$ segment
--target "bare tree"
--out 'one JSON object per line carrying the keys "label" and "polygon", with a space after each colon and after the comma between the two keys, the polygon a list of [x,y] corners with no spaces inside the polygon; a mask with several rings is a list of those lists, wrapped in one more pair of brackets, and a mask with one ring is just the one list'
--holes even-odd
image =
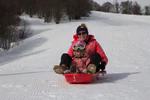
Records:
{"label": "bare tree", "polygon": [[16,41],[17,40],[16,37],[16,33],[18,25],[19,25],[20,19],[18,15],[19,13],[17,12],[19,12],[18,8],[15,3],[15,1],[5,0],[1,0],[0,3],[0,13],[1,11],[0,16],[0,47],[5,49],[9,49],[10,45],[10,44],[12,41]]}
{"label": "bare tree", "polygon": [[68,0],[67,13],[67,14],[69,17],[69,19],[79,19],[84,16],[88,16],[90,14],[90,10],[92,10],[92,5],[91,0]]}
{"label": "bare tree", "polygon": [[100,4],[99,4],[96,2],[92,1],[92,10],[99,11],[101,11],[101,7]]}
{"label": "bare tree", "polygon": [[116,0],[114,4],[115,13],[119,13],[120,11],[120,6],[117,0]]}
{"label": "bare tree", "polygon": [[22,19],[17,33],[18,33],[19,40],[20,39],[24,39],[32,33],[30,30],[30,28],[29,24],[26,20]]}
{"label": "bare tree", "polygon": [[68,16],[68,18],[70,21],[75,18],[73,16],[74,14],[74,4],[73,0],[67,0],[66,5],[66,13]]}
{"label": "bare tree", "polygon": [[65,4],[64,6],[64,1],[62,0],[54,0],[53,3],[53,16],[56,23],[57,24],[59,24],[60,21],[62,16],[63,16],[64,12]]}
{"label": "bare tree", "polygon": [[150,15],[150,6],[145,6],[145,15]]}
{"label": "bare tree", "polygon": [[121,5],[121,12],[124,14],[132,14],[132,1],[123,1],[125,2],[121,2],[120,7]]}
{"label": "bare tree", "polygon": [[136,2],[134,2],[132,6],[132,13],[137,15],[141,15],[142,14],[141,11],[141,6]]}
{"label": "bare tree", "polygon": [[51,22],[53,15],[52,16],[53,4],[53,0],[45,0],[41,1],[42,0],[39,1],[41,5],[41,14],[42,14],[44,18],[44,22],[48,22],[47,23]]}
{"label": "bare tree", "polygon": [[113,4],[109,2],[107,2],[103,4],[102,7],[102,11],[105,12],[110,12],[113,7]]}

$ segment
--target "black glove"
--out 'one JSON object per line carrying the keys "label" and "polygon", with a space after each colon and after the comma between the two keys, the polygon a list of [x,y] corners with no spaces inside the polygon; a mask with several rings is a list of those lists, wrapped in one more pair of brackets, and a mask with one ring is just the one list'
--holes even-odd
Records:
{"label": "black glove", "polygon": [[100,68],[103,72],[105,69],[106,63],[105,62],[101,62],[100,67]]}

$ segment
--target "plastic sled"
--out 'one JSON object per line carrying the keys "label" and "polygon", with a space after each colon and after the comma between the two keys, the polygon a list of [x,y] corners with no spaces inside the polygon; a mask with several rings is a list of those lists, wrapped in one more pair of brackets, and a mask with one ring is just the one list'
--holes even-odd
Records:
{"label": "plastic sled", "polygon": [[90,83],[98,79],[100,73],[101,74],[103,75],[106,74],[106,71],[100,71],[102,72],[98,72],[94,74],[85,74],[76,72],[76,73],[63,74],[63,76],[65,76],[66,81],[69,83]]}

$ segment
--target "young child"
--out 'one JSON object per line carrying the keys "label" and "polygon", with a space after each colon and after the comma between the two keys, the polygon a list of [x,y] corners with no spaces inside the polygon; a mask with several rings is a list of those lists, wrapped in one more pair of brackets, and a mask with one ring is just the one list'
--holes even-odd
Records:
{"label": "young child", "polygon": [[96,72],[96,68],[95,65],[92,64],[88,64],[90,63],[90,59],[89,56],[86,51],[86,46],[85,42],[84,42],[80,40],[79,40],[73,44],[72,49],[73,47],[74,57],[72,59],[70,70],[71,73],[75,72],[84,73],[91,73],[91,74]]}
{"label": "young child", "polygon": [[86,49],[85,51],[86,46],[85,42],[79,40],[73,44],[72,49],[73,47],[74,57],[72,59],[70,70],[72,72],[87,73],[86,66],[89,64],[90,60],[88,54],[86,53]]}

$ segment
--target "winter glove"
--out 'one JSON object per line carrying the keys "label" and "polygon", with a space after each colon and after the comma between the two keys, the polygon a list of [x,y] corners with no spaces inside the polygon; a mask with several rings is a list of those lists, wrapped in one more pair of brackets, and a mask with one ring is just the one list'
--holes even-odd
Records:
{"label": "winter glove", "polygon": [[100,68],[103,72],[105,69],[106,63],[105,62],[101,62],[100,67]]}
{"label": "winter glove", "polygon": [[96,72],[96,66],[93,64],[89,64],[87,68],[87,72],[93,74]]}

